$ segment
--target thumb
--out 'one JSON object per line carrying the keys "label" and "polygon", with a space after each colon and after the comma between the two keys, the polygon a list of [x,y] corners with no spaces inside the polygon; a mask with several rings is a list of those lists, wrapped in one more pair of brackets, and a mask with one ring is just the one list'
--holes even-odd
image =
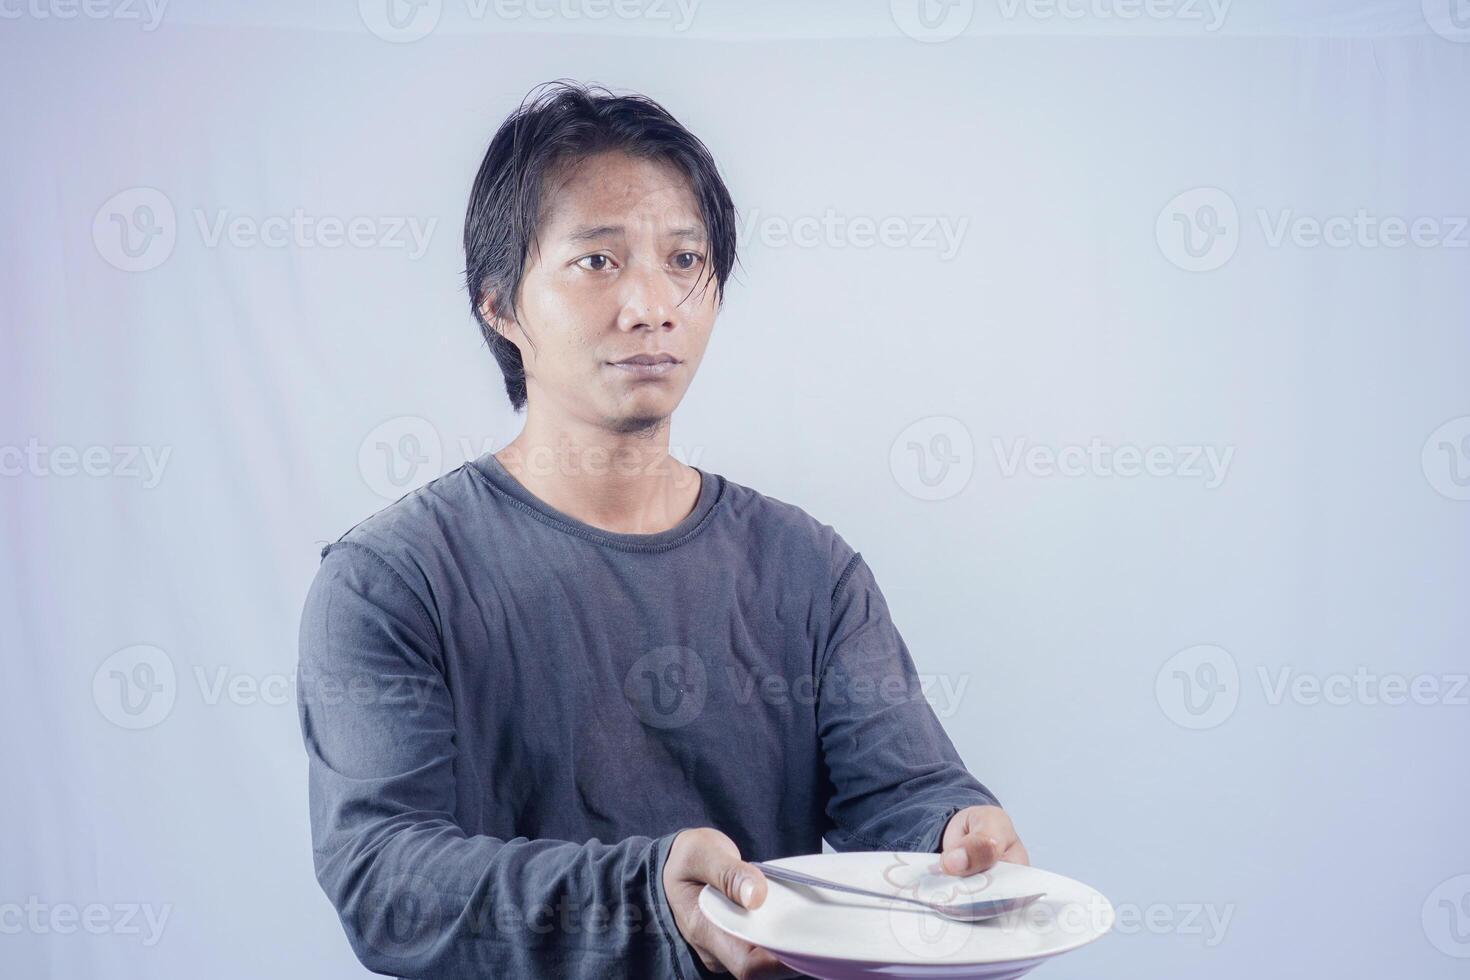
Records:
{"label": "thumb", "polygon": [[693,877],[716,888],[732,901],[747,909],[754,909],[764,902],[767,890],[765,878],[758,868],[740,858],[739,850],[729,838],[721,834],[724,839],[712,846],[700,850],[690,870]]}

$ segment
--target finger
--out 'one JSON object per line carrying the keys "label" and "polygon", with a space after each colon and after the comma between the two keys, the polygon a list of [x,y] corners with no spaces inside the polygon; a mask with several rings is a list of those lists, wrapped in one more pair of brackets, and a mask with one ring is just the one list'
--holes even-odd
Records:
{"label": "finger", "polygon": [[975,812],[975,820],[965,829],[969,832],[983,832],[1006,846],[1016,837],[1014,826],[1008,814],[999,807],[988,806],[979,808]]}
{"label": "finger", "polygon": [[1010,847],[1005,850],[1003,855],[1002,860],[1012,863],[1022,865],[1030,865],[1029,854],[1024,846],[1017,838]]}
{"label": "finger", "polygon": [[736,945],[741,947],[736,960],[730,966],[731,973],[739,980],[784,980],[801,975],[782,963],[770,952],[760,947],[749,945],[737,940]]}
{"label": "finger", "polygon": [[760,947],[753,947],[744,964],[744,972],[738,974],[742,980],[785,980],[802,976],[801,974],[782,963],[774,954]]}
{"label": "finger", "polygon": [[688,943],[695,952],[707,970],[717,973],[728,973],[729,971],[713,952],[698,944],[692,942]]}
{"label": "finger", "polygon": [[690,932],[692,941],[709,967],[717,972],[734,972],[748,955],[750,945],[734,937],[715,926],[701,911],[697,913]]}
{"label": "finger", "polygon": [[940,864],[943,872],[956,875],[974,874],[986,870],[994,865],[1005,851],[1005,845],[985,831],[976,831],[965,835],[958,843],[943,854]]}
{"label": "finger", "polygon": [[698,850],[692,858],[688,871],[689,877],[713,886],[734,902],[747,909],[758,908],[763,902],[767,892],[766,879],[756,867],[740,859],[738,848],[727,837]]}
{"label": "finger", "polygon": [[1004,844],[1016,834],[1007,813],[1000,807],[993,805],[978,805],[965,808],[957,812],[946,825],[942,838],[946,849],[957,845],[962,838],[972,833],[983,832]]}
{"label": "finger", "polygon": [[772,980],[798,976],[766,950],[747,943],[725,932],[706,919],[702,921],[699,944],[717,961],[718,965],[710,967],[718,972],[729,972],[741,980]]}
{"label": "finger", "polygon": [[996,860],[1009,860],[1006,856],[1019,841],[1013,823],[1004,811],[995,807],[986,807],[979,811],[979,818],[969,830],[973,833],[977,833],[994,841],[999,847],[999,856]]}

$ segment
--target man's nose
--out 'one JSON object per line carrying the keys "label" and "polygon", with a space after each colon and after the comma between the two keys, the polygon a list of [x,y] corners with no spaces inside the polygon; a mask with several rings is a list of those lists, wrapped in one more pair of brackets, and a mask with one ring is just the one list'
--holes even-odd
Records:
{"label": "man's nose", "polygon": [[621,280],[624,290],[618,328],[627,331],[645,328],[673,329],[680,321],[678,305],[682,296],[681,285],[660,269],[641,264],[628,270]]}

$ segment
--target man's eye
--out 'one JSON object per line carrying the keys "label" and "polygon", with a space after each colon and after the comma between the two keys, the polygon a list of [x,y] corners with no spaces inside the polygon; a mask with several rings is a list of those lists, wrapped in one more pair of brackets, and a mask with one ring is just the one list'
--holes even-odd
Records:
{"label": "man's eye", "polygon": [[681,271],[690,271],[698,267],[703,261],[703,257],[700,253],[694,252],[682,252],[675,255],[675,267]]}
{"label": "man's eye", "polygon": [[610,257],[600,253],[583,257],[578,260],[576,264],[590,271],[598,272],[603,271],[607,268],[611,262]]}

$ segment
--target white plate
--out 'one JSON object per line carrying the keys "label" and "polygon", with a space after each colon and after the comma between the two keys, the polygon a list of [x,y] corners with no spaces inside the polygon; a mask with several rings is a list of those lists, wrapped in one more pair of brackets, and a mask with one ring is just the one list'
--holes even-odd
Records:
{"label": "white plate", "polygon": [[756,910],[745,910],[708,885],[700,892],[699,907],[714,925],[747,942],[771,951],[787,966],[822,980],[930,978],[1017,978],[1047,958],[1085,945],[1109,931],[1115,916],[1110,902],[1092,887],[1048,871],[1002,862],[986,872],[960,878],[937,871],[938,854],[909,852],[848,852],[787,857],[768,862],[843,883],[896,895],[946,902],[1012,897],[1045,891],[1046,897],[1028,907],[987,922],[963,923],[943,918],[914,905],[767,880],[767,900]]}

